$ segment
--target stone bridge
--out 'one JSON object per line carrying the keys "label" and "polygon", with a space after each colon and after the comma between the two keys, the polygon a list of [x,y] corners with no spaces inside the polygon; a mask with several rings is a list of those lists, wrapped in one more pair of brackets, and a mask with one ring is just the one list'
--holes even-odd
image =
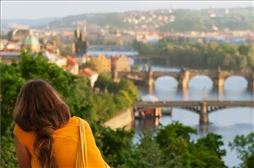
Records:
{"label": "stone bridge", "polygon": [[190,111],[194,112],[200,115],[200,119],[199,121],[201,125],[206,125],[209,123],[208,114],[217,111],[221,109],[237,107],[250,107],[254,108],[254,101],[217,101],[211,100],[207,101],[202,100],[198,101],[159,101],[151,102],[153,101],[138,102],[133,105],[133,111],[139,113],[143,111],[148,108],[159,108],[164,107],[179,108],[186,109]]}
{"label": "stone bridge", "polygon": [[213,81],[214,89],[220,91],[224,89],[224,84],[225,80],[231,76],[241,76],[245,78],[248,82],[248,90],[254,93],[254,70],[252,69],[248,69],[237,71],[232,71],[234,70],[229,71],[223,70],[223,71],[219,69],[217,70],[188,70],[184,69],[180,71],[154,71],[150,70],[148,71],[126,72],[115,72],[117,71],[112,72],[112,75],[114,80],[118,80],[122,78],[127,78],[138,82],[142,84],[147,86],[149,91],[154,89],[154,85],[157,78],[164,76],[170,76],[174,78],[178,81],[178,87],[180,90],[184,90],[188,89],[189,81],[194,77],[199,75],[203,75],[208,77]]}

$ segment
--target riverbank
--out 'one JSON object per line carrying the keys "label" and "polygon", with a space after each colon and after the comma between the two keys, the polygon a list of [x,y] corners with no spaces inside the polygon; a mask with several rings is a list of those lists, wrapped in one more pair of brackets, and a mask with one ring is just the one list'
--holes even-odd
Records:
{"label": "riverbank", "polygon": [[134,120],[134,116],[131,108],[127,108],[129,109],[124,110],[104,123],[104,126],[107,127],[108,127],[114,130],[118,128],[124,128],[128,130],[132,128],[132,124]]}

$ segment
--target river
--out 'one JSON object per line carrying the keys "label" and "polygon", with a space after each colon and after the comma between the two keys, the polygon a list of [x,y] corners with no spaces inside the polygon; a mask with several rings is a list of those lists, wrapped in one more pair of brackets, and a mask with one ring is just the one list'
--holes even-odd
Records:
{"label": "river", "polygon": [[[232,108],[220,110],[216,112],[209,114],[209,124],[206,130],[200,129],[199,124],[199,115],[196,114],[187,110],[173,108],[172,112],[172,116],[163,116],[159,122],[163,125],[167,125],[173,122],[178,121],[184,124],[192,127],[198,130],[198,136],[192,136],[193,139],[203,136],[210,132],[218,134],[222,136],[224,144],[224,149],[226,149],[226,156],[223,158],[227,166],[231,167],[236,166],[241,162],[237,157],[236,151],[232,151],[229,146],[229,142],[232,142],[235,136],[241,134],[245,135],[253,131],[254,131],[254,108]],[[179,93],[177,90],[177,82],[174,78],[167,76],[161,77],[155,81],[155,87],[154,92],[149,96],[156,96],[160,100],[204,100],[202,99],[211,100],[254,100],[254,94],[247,91],[247,80],[242,77],[238,76],[234,76],[230,77],[225,81],[224,92],[219,95],[213,91],[212,87],[213,83],[211,79],[205,76],[197,76],[192,79],[189,83],[189,89],[187,93]],[[146,129],[150,129],[155,127],[154,123],[144,123],[140,121],[135,121],[135,130],[136,132],[134,141],[138,141],[140,132]],[[141,98],[149,95],[145,88],[139,88]],[[173,69],[157,67],[153,66],[151,70],[171,70]]]}

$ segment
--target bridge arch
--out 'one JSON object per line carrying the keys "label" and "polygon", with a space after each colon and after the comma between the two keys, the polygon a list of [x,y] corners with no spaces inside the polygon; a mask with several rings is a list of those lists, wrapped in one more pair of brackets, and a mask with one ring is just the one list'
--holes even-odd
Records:
{"label": "bridge arch", "polygon": [[148,95],[143,95],[141,98],[142,101],[152,101],[153,102],[158,101],[158,97],[155,96],[150,94],[146,94]]}
{"label": "bridge arch", "polygon": [[254,109],[253,111],[251,107],[220,107],[220,108],[213,110],[208,111],[208,114],[211,114],[225,110],[234,110],[240,108],[241,108],[241,111],[243,108],[247,110],[252,110],[254,113]]}
{"label": "bridge arch", "polygon": [[174,110],[174,109],[177,110],[183,110],[187,112],[190,112],[197,115],[198,116],[199,116],[199,112],[193,109],[181,107],[175,107],[171,109]]}
{"label": "bridge arch", "polygon": [[[209,113],[209,121],[212,122],[220,122],[218,121],[222,122],[217,124],[224,125],[231,125],[232,123],[237,124],[241,124],[248,123],[246,124],[252,123],[252,116],[254,115],[254,111],[253,108],[249,107],[230,107],[223,109],[215,111],[211,113]],[[240,108],[239,109],[239,110],[236,109]],[[223,118],[223,120],[220,119]],[[231,117],[226,117],[229,116]],[[244,112],[244,116],[243,114]],[[240,116],[242,117],[239,117]]]}
{"label": "bridge arch", "polygon": [[170,90],[175,90],[173,89],[177,88],[178,84],[178,82],[176,78],[168,75],[166,76],[160,76],[155,79],[154,78],[155,89],[158,90],[165,90],[169,91]]}
{"label": "bridge arch", "polygon": [[189,81],[188,85],[190,89],[192,88],[196,90],[196,89],[199,90],[207,89],[209,90],[213,88],[214,83],[212,79],[210,79],[212,78],[206,75],[194,75],[196,76],[192,76]]}
{"label": "bridge arch", "polygon": [[235,75],[231,75],[225,78],[224,89],[227,90],[232,90],[237,91],[246,90],[248,87],[248,80],[245,76]]}
{"label": "bridge arch", "polygon": [[180,122],[185,124],[188,125],[195,125],[199,124],[199,119],[200,117],[198,113],[185,109],[181,108],[176,108],[178,107],[174,108],[173,107],[172,116],[172,120],[175,121],[180,121]]}

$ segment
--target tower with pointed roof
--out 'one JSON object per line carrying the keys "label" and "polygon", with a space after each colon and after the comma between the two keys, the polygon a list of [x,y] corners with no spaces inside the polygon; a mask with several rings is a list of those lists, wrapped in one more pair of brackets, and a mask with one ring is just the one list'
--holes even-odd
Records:
{"label": "tower with pointed roof", "polygon": [[77,27],[74,33],[75,37],[74,46],[75,53],[77,56],[78,57],[82,57],[86,54],[87,50],[87,37],[86,39],[87,33],[86,22],[84,22],[82,31],[80,30],[80,26],[77,26]]}

